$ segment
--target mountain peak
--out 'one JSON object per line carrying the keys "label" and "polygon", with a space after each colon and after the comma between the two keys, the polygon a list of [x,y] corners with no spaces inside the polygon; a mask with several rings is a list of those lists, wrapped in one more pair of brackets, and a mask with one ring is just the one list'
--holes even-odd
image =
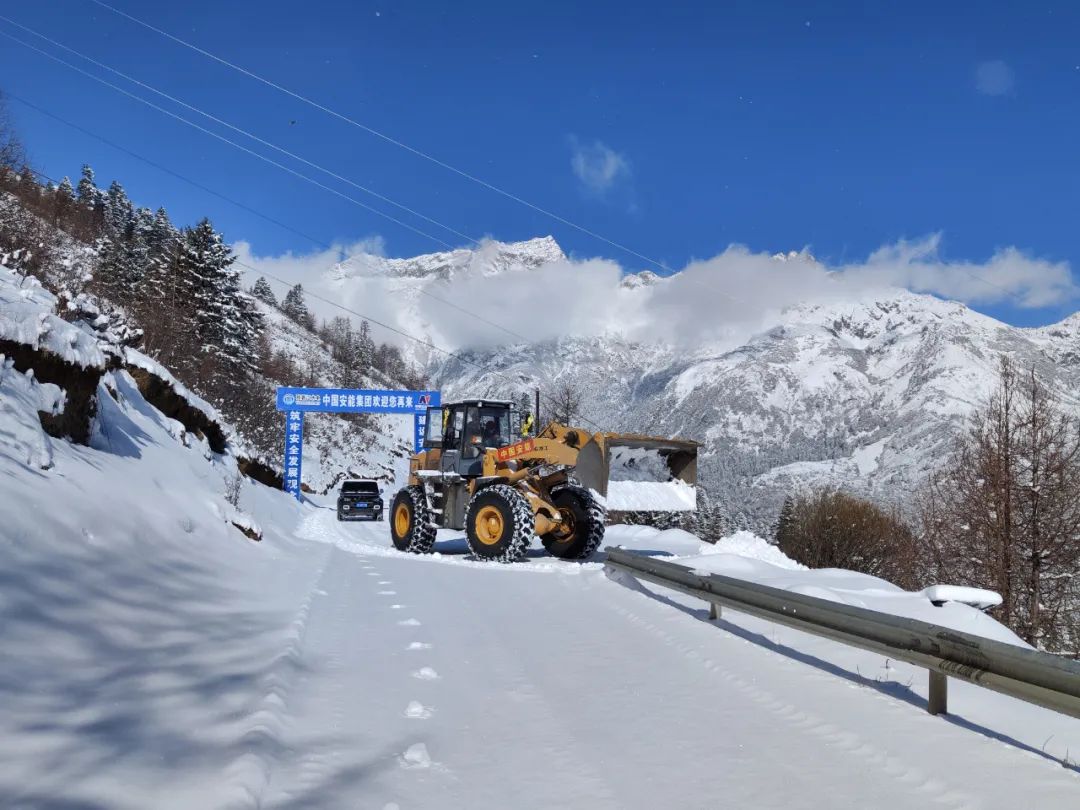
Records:
{"label": "mountain peak", "polygon": [[488,275],[512,270],[531,270],[553,262],[564,261],[567,257],[551,235],[517,242],[502,242],[494,240],[483,240],[473,248],[460,248],[407,258],[388,258],[366,254],[351,257],[329,269],[328,278],[340,280],[360,276],[384,275],[411,278],[436,278],[448,280],[461,272],[477,272]]}

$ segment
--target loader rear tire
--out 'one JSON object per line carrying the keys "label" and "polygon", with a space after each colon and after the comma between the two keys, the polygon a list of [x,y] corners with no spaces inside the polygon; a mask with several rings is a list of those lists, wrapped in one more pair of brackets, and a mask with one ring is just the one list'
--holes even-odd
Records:
{"label": "loader rear tire", "polygon": [[420,554],[431,552],[436,536],[436,529],[432,522],[423,488],[419,486],[409,486],[399,491],[393,501],[390,514],[390,531],[393,544],[397,550]]}
{"label": "loader rear tire", "polygon": [[598,549],[604,538],[606,516],[605,511],[588,490],[574,486],[567,486],[555,492],[551,500],[560,511],[567,527],[567,531],[547,533],[540,538],[547,551],[554,556],[564,559],[583,559],[589,557]]}
{"label": "loader rear tire", "polygon": [[529,503],[522,493],[509,485],[499,484],[484,488],[471,499],[467,508],[465,520],[467,538],[470,549],[477,557],[507,563],[514,562],[524,558],[535,534],[535,518]]}

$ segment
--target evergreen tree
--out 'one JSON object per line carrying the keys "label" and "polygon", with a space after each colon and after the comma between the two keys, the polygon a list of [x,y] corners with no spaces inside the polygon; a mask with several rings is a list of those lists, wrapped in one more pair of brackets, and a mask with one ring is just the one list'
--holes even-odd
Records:
{"label": "evergreen tree", "polygon": [[285,296],[281,308],[285,315],[297,323],[310,329],[313,324],[313,318],[307,307],[304,297],[303,289],[301,284],[296,284]]}
{"label": "evergreen tree", "polygon": [[253,299],[242,291],[239,271],[234,267],[235,255],[205,217],[198,225],[186,231],[180,247],[178,268],[197,351],[201,358],[198,376],[204,385],[223,391],[240,383],[244,373],[255,368],[257,361],[258,338],[261,330],[261,318]]}
{"label": "evergreen tree", "polygon": [[[146,265],[139,290],[142,309],[147,316],[144,320],[155,320],[153,312],[171,312],[175,307],[176,300],[175,291],[175,262],[179,237],[164,208],[160,208],[148,222],[149,211],[140,215],[139,230],[146,252]],[[147,323],[147,330],[163,325]]]}
{"label": "evergreen tree", "polygon": [[355,362],[358,368],[363,372],[369,371],[373,365],[376,348],[374,341],[371,336],[371,329],[368,320],[361,320],[359,331],[356,340]]}
{"label": "evergreen tree", "polygon": [[790,495],[785,498],[776,522],[774,530],[774,540],[779,545],[790,545],[792,540],[792,533],[794,529],[794,515],[795,501]]}
{"label": "evergreen tree", "polygon": [[78,202],[90,209],[96,208],[100,202],[101,193],[96,186],[94,173],[90,165],[84,164],[82,168],[81,177],[77,187],[77,194]]}
{"label": "evergreen tree", "polygon": [[255,283],[250,293],[257,299],[271,306],[277,307],[278,303],[270,286],[265,277],[260,276]]}
{"label": "evergreen tree", "polygon": [[110,185],[104,199],[105,211],[105,224],[110,236],[116,238],[123,236],[134,223],[135,215],[134,207],[120,183],[114,180]]}

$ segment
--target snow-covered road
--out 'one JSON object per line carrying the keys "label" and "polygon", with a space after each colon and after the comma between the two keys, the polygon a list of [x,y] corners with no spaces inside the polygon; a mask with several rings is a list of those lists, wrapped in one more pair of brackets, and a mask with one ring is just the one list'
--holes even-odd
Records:
{"label": "snow-covered road", "polygon": [[298,532],[310,545],[303,558],[310,589],[297,607],[289,678],[270,699],[268,733],[279,735],[255,801],[265,807],[629,808],[677,807],[1017,807],[1073,807],[1080,798],[1080,776],[1002,732],[979,724],[1003,712],[1010,731],[1029,734],[1041,720],[1076,731],[1075,722],[1027,706],[1018,713],[1010,701],[978,690],[953,688],[959,719],[931,718],[918,704],[924,676],[878,658],[733,614],[710,624],[702,606],[610,582],[599,564],[566,564],[539,557],[516,567],[467,562],[461,540],[440,542],[441,558],[408,557],[389,550],[385,524],[339,524],[330,510],[312,510]]}

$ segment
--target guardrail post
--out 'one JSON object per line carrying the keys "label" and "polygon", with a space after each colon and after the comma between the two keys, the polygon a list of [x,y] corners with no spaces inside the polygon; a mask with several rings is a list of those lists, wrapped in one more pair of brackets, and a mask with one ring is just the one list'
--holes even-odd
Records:
{"label": "guardrail post", "polygon": [[709,617],[710,620],[717,620],[721,615],[721,608],[718,604],[714,602],[709,602],[710,606]]}
{"label": "guardrail post", "polygon": [[947,688],[948,680],[946,675],[940,672],[933,670],[929,670],[929,683],[928,712],[932,715],[937,715],[947,713]]}

